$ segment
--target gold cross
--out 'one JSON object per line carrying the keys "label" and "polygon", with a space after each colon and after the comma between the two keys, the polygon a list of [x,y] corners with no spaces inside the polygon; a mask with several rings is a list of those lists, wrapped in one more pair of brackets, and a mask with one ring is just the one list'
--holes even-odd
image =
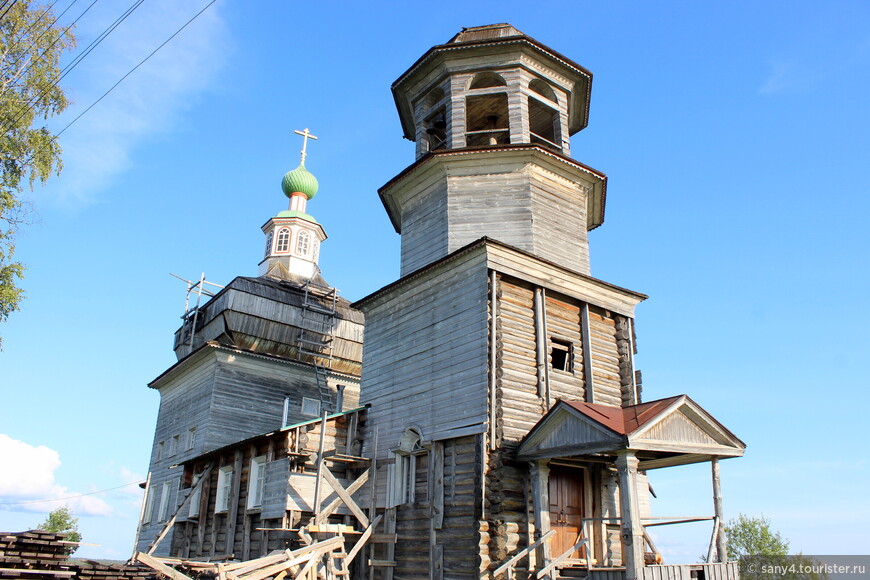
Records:
{"label": "gold cross", "polygon": [[315,140],[319,138],[310,133],[309,128],[305,128],[304,131],[295,130],[294,132],[299,135],[303,136],[303,147],[301,153],[301,165],[305,165],[304,164],[307,154],[307,141],[309,138]]}

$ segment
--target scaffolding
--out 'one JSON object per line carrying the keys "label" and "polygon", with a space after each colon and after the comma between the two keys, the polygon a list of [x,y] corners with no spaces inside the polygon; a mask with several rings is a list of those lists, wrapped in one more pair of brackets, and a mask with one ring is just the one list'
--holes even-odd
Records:
{"label": "scaffolding", "polygon": [[[181,341],[176,348],[187,346],[187,350],[184,354],[190,354],[194,349],[194,340],[201,311],[201,302],[203,294],[208,298],[214,297],[216,293],[204,287],[207,285],[222,289],[225,287],[205,280],[205,274],[202,272],[199,280],[195,282],[171,273],[170,275],[188,284],[187,288],[185,300],[184,312],[182,316]],[[193,294],[196,297],[195,306],[191,307],[191,298]]]}

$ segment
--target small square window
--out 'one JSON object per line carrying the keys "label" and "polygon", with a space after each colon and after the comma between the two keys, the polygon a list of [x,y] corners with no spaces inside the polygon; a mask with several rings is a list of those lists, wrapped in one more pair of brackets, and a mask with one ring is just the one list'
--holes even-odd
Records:
{"label": "small square window", "polygon": [[558,370],[569,372],[573,372],[573,345],[571,342],[553,338],[551,338],[551,350],[550,355],[552,368]]}
{"label": "small square window", "polygon": [[310,416],[319,417],[321,413],[321,404],[319,400],[314,399],[306,397],[303,397],[301,412],[303,415]]}

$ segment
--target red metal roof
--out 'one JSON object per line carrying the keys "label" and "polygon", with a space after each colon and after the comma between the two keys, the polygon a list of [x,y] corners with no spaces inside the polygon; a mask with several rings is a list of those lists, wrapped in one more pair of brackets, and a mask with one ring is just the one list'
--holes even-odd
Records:
{"label": "red metal roof", "polygon": [[605,405],[573,401],[560,401],[620,435],[629,435],[653,420],[684,395],[671,397],[622,408]]}

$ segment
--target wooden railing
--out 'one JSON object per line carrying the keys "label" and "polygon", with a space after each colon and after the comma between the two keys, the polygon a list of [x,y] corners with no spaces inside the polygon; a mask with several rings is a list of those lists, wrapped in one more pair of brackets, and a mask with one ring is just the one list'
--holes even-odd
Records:
{"label": "wooden railing", "polygon": [[572,554],[588,543],[588,539],[583,537],[582,533],[578,535],[577,540],[574,545],[554,559],[536,574],[536,579],[540,579],[551,574],[559,564],[570,558]]}
{"label": "wooden railing", "polygon": [[506,580],[514,580],[514,568],[519,561],[527,556],[536,549],[541,546],[555,534],[556,529],[551,529],[534,543],[515,555],[501,566],[492,572],[493,579],[504,573]]}

